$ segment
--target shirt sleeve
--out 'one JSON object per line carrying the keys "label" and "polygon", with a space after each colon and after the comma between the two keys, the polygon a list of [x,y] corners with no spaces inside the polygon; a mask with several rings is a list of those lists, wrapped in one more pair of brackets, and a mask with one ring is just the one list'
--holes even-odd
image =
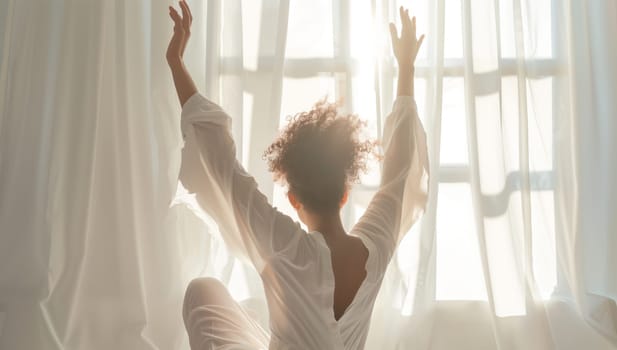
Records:
{"label": "shirt sleeve", "polygon": [[231,250],[242,258],[247,259],[261,272],[269,259],[294,245],[300,239],[301,227],[289,217],[279,212],[268,203],[267,199],[258,189],[256,181],[244,170],[235,157],[235,146],[231,133],[231,118],[216,104],[196,92],[183,106],[181,121],[182,134],[185,142],[182,152],[182,161],[180,173],[180,180],[188,191],[195,194],[200,207],[215,220],[219,227],[220,234]]}
{"label": "shirt sleeve", "polygon": [[376,255],[376,268],[383,272],[386,268],[398,243],[424,211],[428,195],[429,166],[425,132],[417,114],[417,108],[412,96],[399,96],[394,103],[392,112],[386,119],[382,143],[384,150],[383,168],[380,187],[369,204],[366,211],[354,228],[357,234],[363,238],[372,254]]}

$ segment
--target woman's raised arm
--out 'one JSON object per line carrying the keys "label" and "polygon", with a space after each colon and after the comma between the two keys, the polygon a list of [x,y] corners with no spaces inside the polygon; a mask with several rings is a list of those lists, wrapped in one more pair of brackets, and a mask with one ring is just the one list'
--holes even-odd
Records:
{"label": "woman's raised arm", "polygon": [[236,148],[230,131],[232,119],[219,105],[207,99],[199,93],[183,62],[183,56],[190,33],[192,18],[188,4],[183,0],[180,3],[182,15],[170,6],[169,13],[174,23],[174,33],[167,51],[167,59],[172,72],[175,86],[182,107],[181,126],[184,142],[179,180],[188,191],[195,194],[196,199],[202,209],[216,221],[220,233],[227,245],[236,255],[247,259],[261,272],[271,257],[293,247],[303,235],[300,226],[271,206],[266,198],[259,190],[254,178],[248,174],[236,159]]}
{"label": "woman's raised arm", "polygon": [[356,232],[367,237],[378,257],[377,269],[384,271],[398,243],[423,212],[427,198],[428,174],[428,162],[425,133],[418,117],[414,96],[414,62],[424,37],[416,38],[415,18],[411,20],[407,11],[400,8],[402,27],[400,38],[394,24],[390,25],[393,51],[399,65],[399,73],[397,97],[391,113],[386,119],[382,140],[384,151],[383,169],[380,187],[370,203],[364,215],[355,227]]}

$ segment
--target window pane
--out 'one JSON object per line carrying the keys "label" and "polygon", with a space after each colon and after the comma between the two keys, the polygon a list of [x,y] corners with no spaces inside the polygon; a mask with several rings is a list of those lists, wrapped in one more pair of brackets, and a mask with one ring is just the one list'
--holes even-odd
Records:
{"label": "window pane", "polygon": [[286,49],[286,58],[332,57],[333,57],[333,42],[332,7],[331,1],[323,0],[315,0],[311,1],[291,1],[289,10],[288,29]]}
{"label": "window pane", "polygon": [[242,50],[244,68],[253,71],[257,70],[259,55],[259,39],[262,27],[261,17],[256,14],[261,13],[263,4],[261,0],[242,0],[242,38],[243,52]]}
{"label": "window pane", "polygon": [[[530,58],[547,58],[552,57],[553,47],[553,33],[552,0],[538,0],[531,2],[521,1],[521,16],[523,33],[519,33],[524,44],[525,57]],[[513,26],[516,21],[513,0],[500,0],[499,4],[500,12],[500,32],[502,56],[508,58],[516,57],[516,40],[515,34],[517,29]]]}
{"label": "window pane", "polygon": [[468,151],[467,136],[466,117],[464,97],[464,89],[463,78],[445,78],[443,82],[443,90],[442,111],[441,132],[440,165],[463,165],[468,163]]}
{"label": "window pane", "polygon": [[468,183],[440,183],[439,188],[437,213],[436,240],[436,300],[486,300],[487,296],[482,269],[473,211],[470,187]]}
{"label": "window pane", "polygon": [[491,1],[473,0],[470,3],[470,11],[471,17],[470,21],[471,29],[471,44],[473,67],[474,73],[486,73],[496,71],[499,66],[499,53],[497,48],[498,42],[498,30],[499,20],[496,16],[495,7],[498,5]]}
{"label": "window pane", "polygon": [[520,116],[519,109],[518,76],[507,76],[502,78],[501,87],[501,116],[502,130],[506,131],[501,133],[503,136],[502,142],[504,151],[503,154],[503,164],[505,173],[510,173],[520,170],[519,151],[519,128],[520,124],[519,120]]}
{"label": "window pane", "polygon": [[350,49],[352,57],[360,60],[364,59],[372,62],[375,51],[379,46],[375,46],[378,38],[382,40],[385,36],[386,29],[379,28],[376,30],[381,30],[381,33],[377,33],[374,27],[374,21],[372,13],[371,2],[367,0],[353,0],[353,4],[348,7],[352,16],[349,17],[350,27],[349,37],[350,41]]}
{"label": "window pane", "polygon": [[514,145],[515,147],[518,143],[508,144],[507,139],[513,135],[511,131],[503,129],[503,123],[500,117],[501,111],[500,96],[498,92],[482,95],[475,96],[475,102],[477,142],[477,153],[479,165],[480,179],[480,186],[483,194],[496,194],[501,192],[504,188],[507,175],[503,165],[504,154],[507,154]]}
{"label": "window pane", "polygon": [[461,6],[461,0],[447,0],[445,3],[444,16],[445,14],[445,27],[444,52],[445,58],[463,58],[462,39]]}
{"label": "window pane", "polygon": [[556,250],[554,219],[554,198],[553,191],[542,191],[532,193],[531,200],[532,232],[532,246],[533,270],[536,283],[542,298],[549,299],[557,283]]}
{"label": "window pane", "polygon": [[530,170],[535,171],[543,171],[552,170],[553,140],[553,78],[548,78],[528,80],[527,85],[528,128],[530,166]]}
{"label": "window pane", "polygon": [[334,74],[324,74],[322,75],[304,79],[286,78],[283,79],[283,88],[281,104],[280,125],[282,129],[288,122],[288,117],[293,116],[300,112],[307,111],[317,102],[325,98],[332,102],[338,98],[335,93]]}
{"label": "window pane", "polygon": [[526,79],[527,109],[527,114],[521,115],[519,101],[518,78],[514,76],[502,77],[501,92],[501,115],[504,155],[504,164],[506,172],[511,172],[520,170],[519,148],[520,140],[519,130],[521,118],[526,118],[528,125],[529,163],[531,171],[547,171],[553,169],[553,78],[531,79]]}

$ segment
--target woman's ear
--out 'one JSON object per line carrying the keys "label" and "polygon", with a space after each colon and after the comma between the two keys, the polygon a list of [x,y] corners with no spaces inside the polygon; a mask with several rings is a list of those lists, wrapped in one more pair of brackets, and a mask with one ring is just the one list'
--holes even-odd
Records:
{"label": "woman's ear", "polygon": [[341,208],[347,203],[348,199],[348,192],[347,188],[344,192],[340,202],[340,208]]}
{"label": "woman's ear", "polygon": [[301,208],[301,204],[296,197],[291,191],[288,191],[287,194],[288,199],[290,203],[295,210],[299,210]]}

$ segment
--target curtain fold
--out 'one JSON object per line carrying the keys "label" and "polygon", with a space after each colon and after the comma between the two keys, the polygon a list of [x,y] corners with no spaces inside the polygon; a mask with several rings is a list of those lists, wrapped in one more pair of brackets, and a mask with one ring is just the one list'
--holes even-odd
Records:
{"label": "curtain fold", "polygon": [[[613,1],[441,0],[410,4],[428,38],[418,60],[416,98],[428,136],[431,161],[430,200],[423,220],[407,235],[388,269],[374,312],[366,349],[617,349],[617,187],[616,183],[617,69],[613,61],[617,54],[617,6]],[[218,237],[216,225],[177,183],[182,142],[179,129],[179,108],[164,55],[172,26],[167,16],[168,1],[6,1],[0,1],[0,349],[189,349],[180,313],[185,285],[196,276],[216,276],[265,328],[269,319],[260,280],[255,270],[234,258]],[[291,14],[300,3],[287,0],[260,1],[212,0],[190,2],[196,18],[186,60],[198,86],[233,115],[237,156],[258,181],[261,190],[276,202],[276,191],[261,155],[276,134],[293,96],[324,96],[331,85],[299,84],[304,79],[330,79],[347,111],[360,114],[376,134],[393,101],[395,72],[385,27],[396,15],[398,0],[342,1],[332,6],[332,57],[298,57],[298,47],[314,48],[315,42],[296,42]],[[362,212],[372,193],[370,176],[351,193],[346,223]],[[464,164],[450,163],[452,143],[462,150]],[[466,143],[452,141],[452,122]],[[325,71],[312,67],[332,58]],[[461,239],[456,247],[447,245],[449,239]]]}
{"label": "curtain fold", "polygon": [[[617,263],[617,221],[615,215],[617,187],[613,179],[617,165],[617,157],[614,150],[616,146],[614,133],[617,129],[615,117],[617,113],[616,91],[617,67],[609,62],[617,55],[617,42],[609,36],[617,29],[617,5],[613,2],[589,2],[576,0],[570,3],[567,9],[569,14],[568,29],[569,40],[567,48],[571,73],[570,107],[573,117],[569,121],[573,131],[565,137],[570,143],[569,153],[563,155],[564,165],[570,167],[577,189],[575,200],[568,208],[573,218],[560,243],[564,261],[570,259],[580,264],[568,264],[568,269],[564,270],[564,278],[573,298],[586,320],[597,330],[605,335],[617,348],[617,277],[613,268]],[[563,178],[565,184],[569,179]]]}
{"label": "curtain fold", "polygon": [[10,2],[2,2],[10,10],[9,21],[3,22],[2,91],[2,211],[0,306],[6,314],[0,330],[0,348],[4,349],[167,348],[177,347],[184,339],[180,311],[183,289],[188,277],[182,274],[183,252],[177,251],[184,237],[175,230],[177,216],[188,214],[171,212],[168,205],[175,192],[180,144],[176,103],[164,58],[165,41],[170,33],[163,1],[151,6],[149,2]]}

